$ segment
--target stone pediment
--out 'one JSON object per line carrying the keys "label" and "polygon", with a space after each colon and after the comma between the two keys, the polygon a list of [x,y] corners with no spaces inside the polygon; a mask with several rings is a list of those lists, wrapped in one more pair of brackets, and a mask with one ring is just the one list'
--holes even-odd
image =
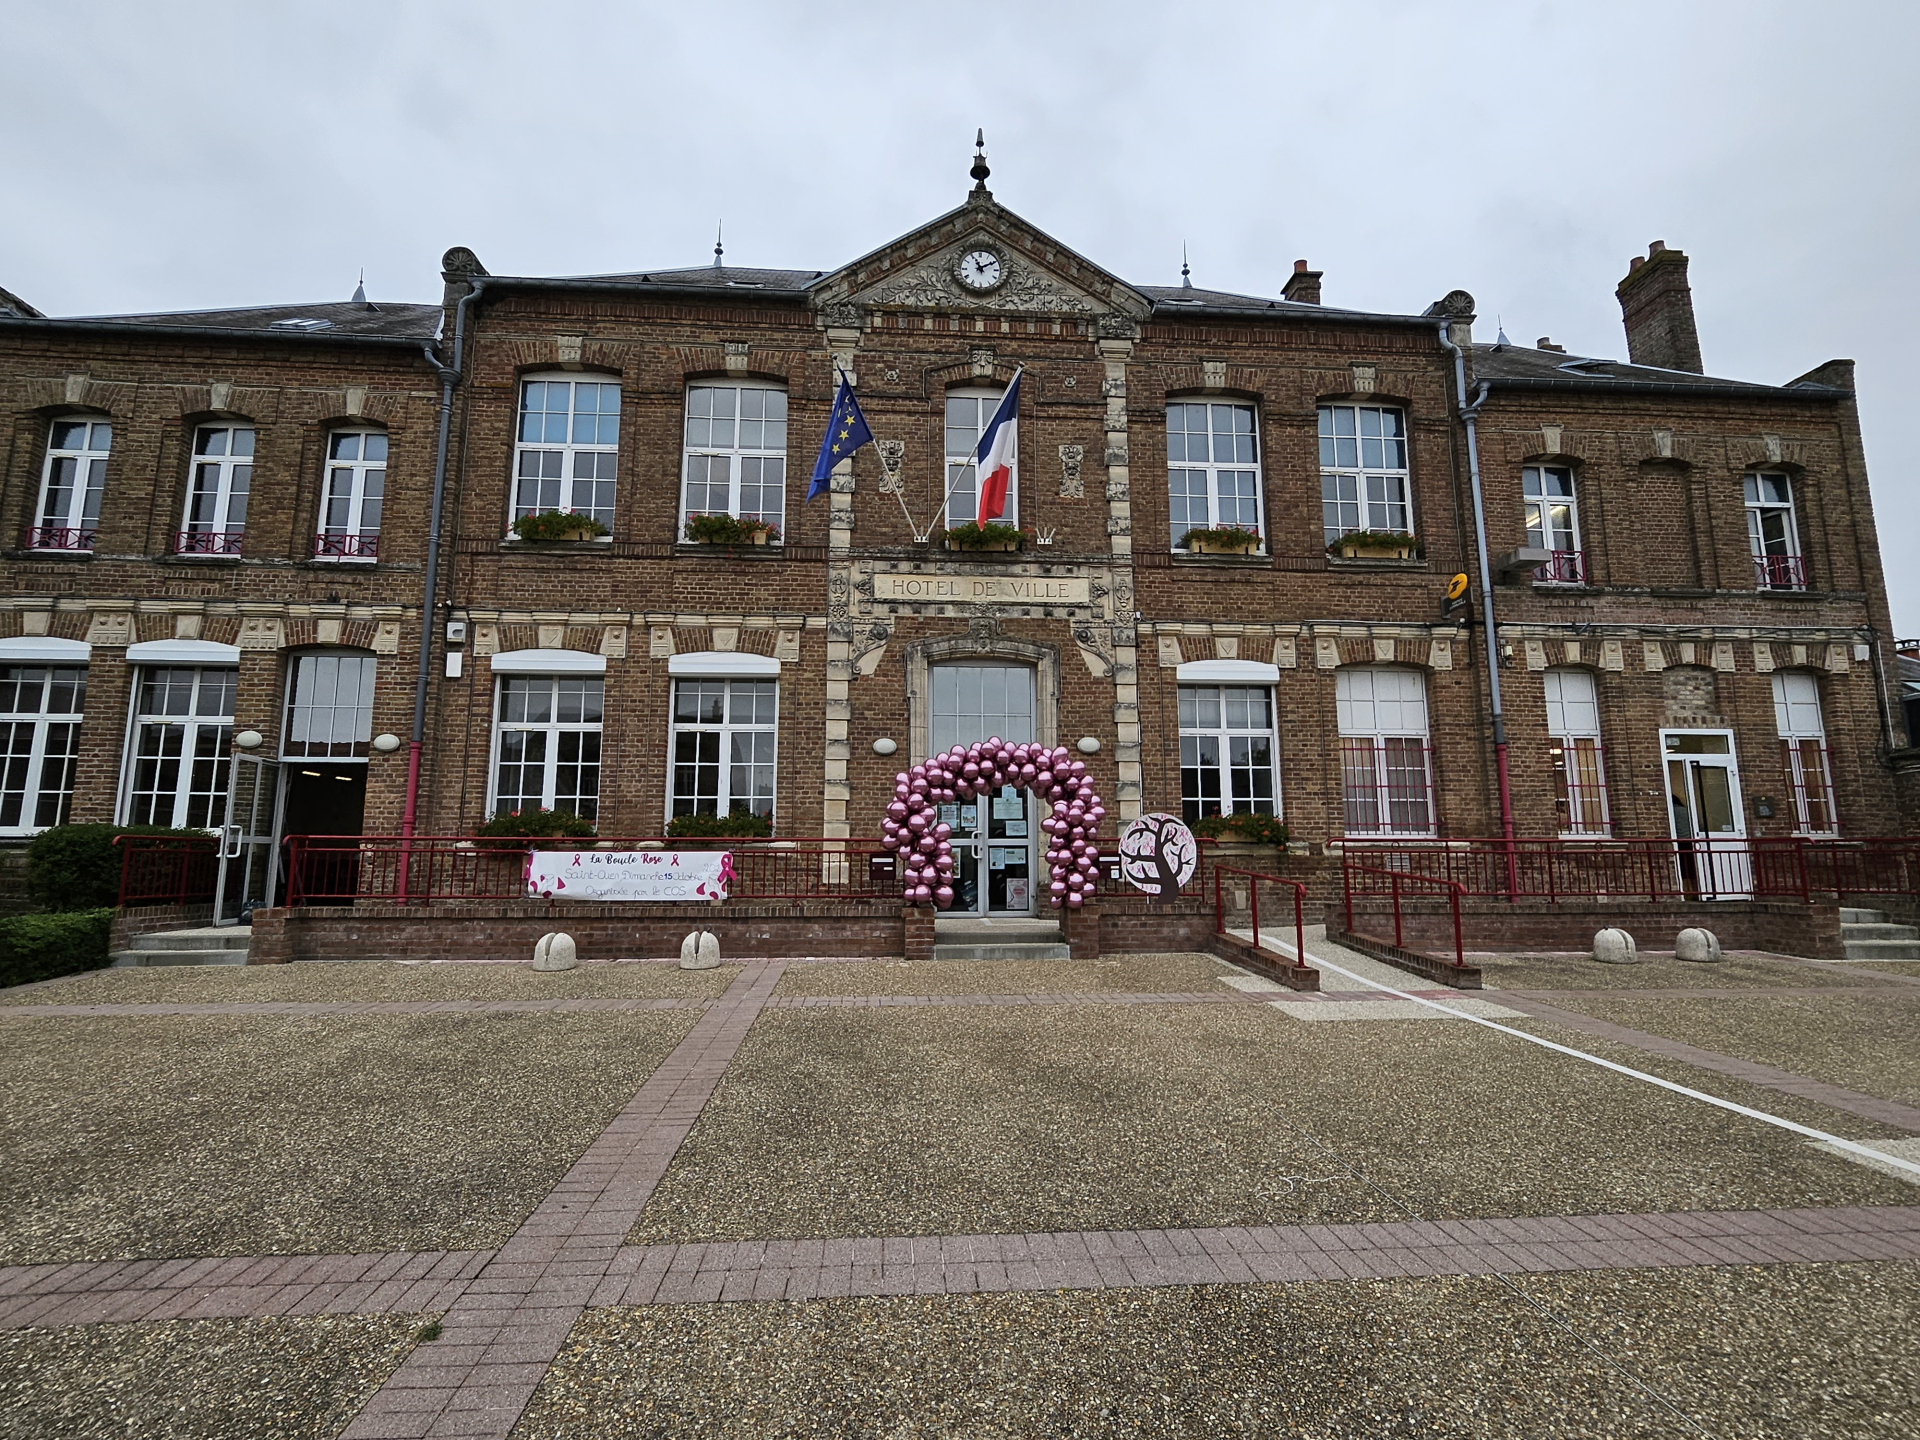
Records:
{"label": "stone pediment", "polygon": [[[1019,314],[1092,320],[1115,314],[1141,320],[1151,311],[1151,302],[1134,289],[998,205],[978,191],[967,204],[828,276],[814,288],[823,309],[849,305],[867,309]],[[981,248],[991,250],[1001,261],[1002,279],[991,289],[980,293],[962,284],[956,274],[961,256]]]}

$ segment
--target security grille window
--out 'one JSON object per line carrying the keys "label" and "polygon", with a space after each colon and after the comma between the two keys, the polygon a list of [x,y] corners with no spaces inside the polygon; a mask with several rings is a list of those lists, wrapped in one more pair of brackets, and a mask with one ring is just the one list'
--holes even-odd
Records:
{"label": "security grille window", "polygon": [[1356,529],[1412,534],[1405,421],[1403,411],[1393,407],[1333,405],[1319,407],[1319,436],[1324,537],[1328,545]]}
{"label": "security grille window", "polygon": [[601,754],[604,682],[600,676],[500,676],[497,714],[495,779],[492,814],[508,814],[531,808],[567,811],[589,820],[596,820]]}
{"label": "security grille window", "polygon": [[777,685],[772,681],[710,679],[674,681],[672,733],[672,815],[726,815],[740,810],[771,817],[774,807],[777,723]]}
{"label": "security grille window", "polygon": [[1805,589],[1806,573],[1799,546],[1791,480],[1787,474],[1766,473],[1744,476],[1744,484],[1748,532],[1758,588]]}
{"label": "security grille window", "polygon": [[308,654],[297,657],[290,679],[282,753],[284,757],[364,758],[369,754],[376,662],[373,655]]}
{"label": "security grille window", "polygon": [[1536,579],[1548,583],[1576,584],[1585,582],[1584,557],[1581,549],[1577,502],[1573,472],[1566,467],[1530,466],[1523,468],[1523,493],[1527,542],[1530,548],[1544,549],[1552,553],[1548,565],[1536,572]]}
{"label": "security grille window", "polygon": [[182,530],[176,538],[175,552],[185,554],[234,555],[241,554],[257,434],[251,426],[208,425],[196,431],[189,491]]}
{"label": "security grille window", "polygon": [[375,560],[377,555],[382,512],[388,445],[386,434],[372,431],[337,431],[330,435],[326,485],[315,549],[316,558],[327,560]]}
{"label": "security grille window", "polygon": [[229,783],[230,748],[237,669],[172,667],[143,670],[137,692],[125,823],[214,829],[224,824]]}
{"label": "security grille window", "polygon": [[614,511],[621,387],[616,383],[539,377],[523,382],[515,465],[514,519],[550,511],[583,514],[611,527]]}
{"label": "security grille window", "polygon": [[1554,778],[1557,821],[1562,836],[1607,836],[1610,827],[1596,689],[1593,676],[1584,670],[1550,669],[1543,672],[1550,761]]}
{"label": "security grille window", "polygon": [[86,667],[0,665],[0,833],[25,834],[69,821],[87,676]]}
{"label": "security grille window", "polygon": [[1777,727],[1781,743],[1784,777],[1793,797],[1796,834],[1834,835],[1838,830],[1818,686],[1813,676],[1803,672],[1785,672],[1774,675],[1773,688]]}
{"label": "security grille window", "polygon": [[94,547],[111,443],[112,425],[103,421],[56,419],[52,424],[44,467],[37,523],[27,535],[27,548],[38,549],[89,551]]}
{"label": "security grille window", "polygon": [[1248,812],[1278,814],[1276,743],[1271,689],[1264,687],[1230,686],[1183,686],[1179,688],[1179,709],[1183,818],[1189,822],[1210,816]]}
{"label": "security grille window", "polygon": [[[945,419],[945,452],[947,493],[945,525],[952,527],[976,520],[978,513],[978,479],[973,459],[981,438],[1005,394],[1003,390],[959,389],[947,392]],[[1016,460],[1010,476],[1004,513],[994,523],[1018,525],[1019,466]]]}
{"label": "security grille window", "polygon": [[1177,403],[1169,405],[1167,414],[1171,544],[1178,549],[1189,529],[1238,528],[1261,534],[1261,504],[1255,412],[1251,405],[1224,403]]}
{"label": "security grille window", "polygon": [[682,521],[711,513],[783,527],[787,430],[787,397],[784,391],[769,386],[697,384],[687,388],[684,441],[684,481]]}
{"label": "security grille window", "polygon": [[1425,836],[1435,833],[1428,748],[1428,715],[1423,677],[1414,671],[1377,667],[1349,667],[1337,672],[1337,720],[1341,743],[1346,834]]}

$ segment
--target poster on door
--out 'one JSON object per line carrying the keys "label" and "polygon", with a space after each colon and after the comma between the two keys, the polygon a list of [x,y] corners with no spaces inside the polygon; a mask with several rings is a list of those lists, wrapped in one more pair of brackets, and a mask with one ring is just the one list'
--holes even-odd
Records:
{"label": "poster on door", "polygon": [[524,873],[529,897],[607,901],[699,902],[726,899],[735,878],[730,852],[690,852],[666,850],[634,851],[532,851],[528,856]]}

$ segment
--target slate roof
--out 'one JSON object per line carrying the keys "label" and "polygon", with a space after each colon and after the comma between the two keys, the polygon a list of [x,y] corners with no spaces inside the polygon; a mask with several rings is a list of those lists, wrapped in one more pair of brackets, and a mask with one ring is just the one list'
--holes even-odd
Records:
{"label": "slate roof", "polygon": [[1585,357],[1521,346],[1475,343],[1471,348],[1475,378],[1492,382],[1498,389],[1574,388],[1629,393],[1687,392],[1776,397],[1787,392],[1832,395],[1846,393],[1834,387],[1805,382],[1781,386],[1725,379],[1601,358]]}
{"label": "slate roof", "polygon": [[576,277],[581,280],[634,284],[648,284],[717,289],[740,288],[800,292],[825,272],[779,269],[706,265],[708,266]]}
{"label": "slate roof", "polygon": [[440,305],[342,301],[325,303],[264,306],[238,309],[106,316],[58,317],[59,323],[111,326],[183,328],[272,335],[330,335],[431,341],[437,335],[441,318]]}
{"label": "slate roof", "polygon": [[1302,318],[1341,319],[1418,323],[1432,328],[1437,322],[1431,317],[1353,310],[1308,303],[1214,291],[1197,287],[1136,286],[1140,292],[1154,302],[1155,314],[1174,315],[1183,312],[1257,314],[1272,317],[1289,315]]}

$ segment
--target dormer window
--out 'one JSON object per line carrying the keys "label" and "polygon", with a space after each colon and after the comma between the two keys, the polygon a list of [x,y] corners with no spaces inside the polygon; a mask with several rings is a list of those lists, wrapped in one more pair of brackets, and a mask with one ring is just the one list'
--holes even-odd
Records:
{"label": "dormer window", "polygon": [[85,552],[94,548],[113,428],[107,421],[71,418],[53,420],[43,474],[37,524],[29,529],[24,546],[29,549]]}

